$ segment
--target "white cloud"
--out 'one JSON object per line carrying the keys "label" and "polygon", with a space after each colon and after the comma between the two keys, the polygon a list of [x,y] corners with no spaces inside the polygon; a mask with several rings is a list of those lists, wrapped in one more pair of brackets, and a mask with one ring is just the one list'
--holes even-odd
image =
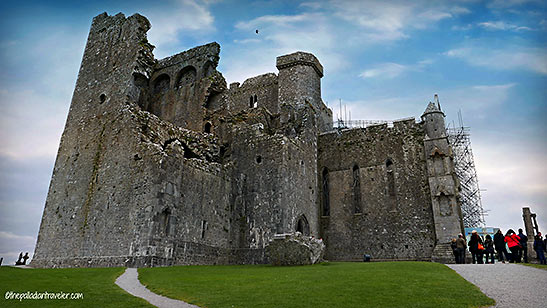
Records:
{"label": "white cloud", "polygon": [[389,3],[378,1],[344,1],[334,3],[335,11],[335,16],[351,22],[365,30],[364,35],[372,39],[384,41],[387,40],[396,40],[408,37],[403,31],[413,17],[413,5],[404,5],[396,3]]}
{"label": "white cloud", "polygon": [[[331,72],[346,67],[347,63],[340,54],[340,45],[343,44],[344,38],[338,36],[326,16],[320,13],[305,13],[296,15],[264,15],[248,21],[238,22],[235,26],[240,32],[242,36],[233,42],[244,46],[237,46],[238,53],[227,53],[221,64],[223,73],[229,83],[235,81],[242,82],[247,78],[269,72],[276,72],[275,63],[276,57],[281,55],[299,51],[311,52],[318,58],[327,71]],[[255,29],[259,29],[259,34],[255,34]]]}
{"label": "white cloud", "polygon": [[522,5],[528,3],[541,3],[541,0],[493,0],[487,5],[489,8],[496,9],[503,9]]}
{"label": "white cloud", "polygon": [[450,7],[450,12],[456,15],[470,14],[472,12],[467,8],[459,6],[455,6],[451,8]]}
{"label": "white cloud", "polygon": [[288,24],[292,24],[302,22],[309,22],[311,18],[318,17],[322,16],[318,14],[306,14],[294,15],[268,15],[262,16],[246,22],[239,22],[234,26],[238,29],[247,30],[251,30],[263,25],[268,25],[285,26]]}
{"label": "white cloud", "polygon": [[486,67],[497,70],[506,70],[523,69],[543,74],[547,74],[547,49],[543,48],[508,47],[505,49],[496,49],[477,47],[463,47],[446,51],[444,55],[449,57],[462,59],[472,65]]}
{"label": "white cloud", "polygon": [[410,2],[406,1],[382,1],[371,0],[367,1],[331,1],[335,16],[342,19],[350,22],[361,28],[360,34],[366,38],[378,41],[390,41],[408,38],[412,29],[424,29],[444,19],[448,19],[458,15],[470,13],[467,8],[459,6],[450,7],[445,3],[425,1],[414,1]]}
{"label": "white cloud", "polygon": [[[229,82],[236,81],[262,73],[275,71],[274,60],[276,56],[300,50],[315,53],[329,74],[349,67],[348,59],[341,54],[354,52],[375,44],[407,38],[413,30],[426,28],[442,20],[470,12],[467,8],[443,3],[433,3],[426,1],[420,1],[409,3],[405,1],[338,1],[322,2],[320,6],[315,3],[304,3],[299,6],[308,10],[300,14],[290,15],[266,15],[236,23],[235,27],[244,36],[236,38],[232,43],[250,45],[241,47],[237,57],[233,57],[228,53],[224,56],[221,64],[224,74]],[[415,70],[427,64],[425,63],[410,65],[389,63],[368,69],[361,74],[364,79],[382,75],[386,78],[393,78],[409,70]],[[259,34],[255,35],[255,29],[259,29]],[[256,65],[249,66],[250,61]]]}
{"label": "white cloud", "polygon": [[455,25],[451,27],[452,30],[461,31],[466,31],[471,29],[474,27],[470,24],[466,24],[468,25],[461,25],[463,26]]}
{"label": "white cloud", "polygon": [[[538,149],[536,145],[523,141],[514,142],[508,141],[505,135],[491,135],[487,138],[479,139],[472,139],[475,161],[480,187],[486,191],[482,193],[482,199],[483,207],[490,210],[487,220],[488,225],[499,226],[506,230],[510,228],[518,228],[522,226],[522,207],[530,207],[533,212],[538,212],[539,226],[544,230],[547,226],[547,211],[543,201],[547,199],[547,165],[544,164],[543,149]],[[526,149],[522,151],[514,151],[518,149]]]}
{"label": "white cloud", "polygon": [[215,30],[214,25],[214,18],[208,8],[208,2],[202,3],[192,0],[176,0],[171,8],[167,9],[160,7],[151,10],[145,13],[151,22],[152,26],[148,33],[148,37],[150,42],[158,47],[156,54],[161,55],[157,58],[163,57],[162,45],[173,43],[177,43],[179,40],[178,35],[180,31],[194,32],[198,33],[209,32]]}
{"label": "white cloud", "polygon": [[433,10],[428,10],[421,13],[417,16],[421,19],[424,19],[432,21],[438,21],[447,18],[451,18],[453,14],[446,12],[435,10],[431,9]]}
{"label": "white cloud", "polygon": [[492,110],[496,110],[508,101],[511,92],[517,84],[513,83],[509,83],[507,84],[481,85],[443,90],[441,98],[441,105],[447,114],[455,115],[459,111],[456,109],[462,109],[470,112],[474,120],[484,120],[486,116],[490,114]]}
{"label": "white cloud", "polygon": [[363,78],[382,78],[389,79],[394,78],[398,76],[408,69],[408,67],[400,64],[394,63],[384,63],[377,65],[373,68],[363,71],[359,76]]}
{"label": "white cloud", "polygon": [[359,76],[365,79],[369,78],[390,79],[395,78],[399,76],[408,71],[421,71],[424,67],[433,63],[433,60],[429,59],[419,61],[417,64],[409,65],[404,65],[390,62],[378,64],[373,67],[362,72]]}
{"label": "white cloud", "polygon": [[473,86],[472,88],[476,90],[482,91],[486,91],[486,92],[490,91],[494,91],[496,92],[501,91],[505,91],[515,86],[517,84],[515,83],[508,83],[510,84],[496,85],[481,85]]}
{"label": "white cloud", "polygon": [[322,8],[323,6],[324,5],[320,2],[304,2],[299,5],[301,7],[305,7],[316,10]]}
{"label": "white cloud", "polygon": [[258,39],[247,39],[239,40],[235,39],[234,42],[235,43],[245,44],[252,43],[258,43],[261,41]]}
{"label": "white cloud", "polygon": [[511,24],[506,23],[502,21],[497,21],[495,22],[483,22],[476,24],[480,27],[490,30],[512,30],[516,31],[529,30],[527,31],[534,30],[530,28],[525,26],[519,26]]}

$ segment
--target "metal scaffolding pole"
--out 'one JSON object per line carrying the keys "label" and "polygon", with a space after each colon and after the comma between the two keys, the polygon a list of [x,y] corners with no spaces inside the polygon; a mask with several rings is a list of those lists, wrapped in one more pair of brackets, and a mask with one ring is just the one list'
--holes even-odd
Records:
{"label": "metal scaffolding pole", "polygon": [[464,227],[469,228],[480,228],[485,226],[485,212],[483,209],[481,201],[481,191],[479,187],[470,140],[470,131],[469,127],[464,127],[461,117],[461,113],[459,113],[459,127],[446,128],[449,142],[452,147],[454,155],[454,159],[455,171],[460,183],[460,196]]}

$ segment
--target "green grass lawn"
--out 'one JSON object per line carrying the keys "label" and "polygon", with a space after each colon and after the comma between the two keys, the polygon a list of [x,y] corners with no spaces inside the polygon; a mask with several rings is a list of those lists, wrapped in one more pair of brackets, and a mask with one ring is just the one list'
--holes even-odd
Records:
{"label": "green grass lawn", "polygon": [[328,263],[309,266],[285,267],[259,266],[187,266],[160,268],[139,268],[139,280],[152,291],[169,297],[183,300],[204,307],[288,307],[292,308],[305,307],[319,308],[348,307],[480,307],[493,305],[494,301],[486,296],[476,287],[442,264],[426,262],[377,262],[373,263]]}
{"label": "green grass lawn", "polygon": [[525,263],[518,263],[522,265],[523,265],[537,268],[547,270],[547,265],[541,264]]}
{"label": "green grass lawn", "polygon": [[[144,300],[132,296],[114,284],[116,278],[124,272],[125,268],[96,268],[74,269],[24,269],[1,266],[0,271],[0,307],[136,307],[154,307]],[[77,300],[5,300],[6,291],[23,292],[29,291],[32,293],[36,291],[53,293],[61,291],[66,293],[73,292],[83,293],[83,299]]]}

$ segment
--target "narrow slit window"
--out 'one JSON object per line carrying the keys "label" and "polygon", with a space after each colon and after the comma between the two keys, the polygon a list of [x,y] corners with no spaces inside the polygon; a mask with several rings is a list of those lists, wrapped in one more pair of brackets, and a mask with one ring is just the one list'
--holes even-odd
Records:
{"label": "narrow slit window", "polygon": [[354,213],[362,213],[361,202],[361,193],[360,176],[360,172],[359,168],[356,164],[353,168],[353,180],[352,189],[353,197]]}
{"label": "narrow slit window", "polygon": [[396,194],[395,187],[395,183],[393,167],[393,163],[391,159],[386,160],[387,180],[387,189],[388,195],[393,198]]}
{"label": "narrow slit window", "polygon": [[329,172],[327,168],[324,168],[322,174],[322,216],[329,216],[330,214],[330,210],[329,189]]}

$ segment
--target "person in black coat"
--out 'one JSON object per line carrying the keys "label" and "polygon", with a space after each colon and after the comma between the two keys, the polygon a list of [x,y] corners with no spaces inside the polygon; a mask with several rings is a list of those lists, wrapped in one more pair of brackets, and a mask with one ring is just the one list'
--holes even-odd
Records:
{"label": "person in black coat", "polygon": [[546,261],[546,259],[544,253],[546,249],[545,243],[542,239],[542,236],[540,231],[537,236],[535,238],[533,246],[534,250],[536,251],[537,257],[541,264],[547,264]]}
{"label": "person in black coat", "polygon": [[484,245],[485,250],[486,264],[494,264],[494,243],[490,235],[488,233],[485,238]]}
{"label": "person in black coat", "polygon": [[473,230],[472,233],[470,240],[468,244],[469,250],[471,252],[472,256],[472,263],[483,264],[483,253],[484,249],[479,249],[479,243],[482,247],[483,246],[483,242],[481,238],[478,234],[476,230]]}
{"label": "person in black coat", "polygon": [[523,260],[524,263],[528,263],[528,259],[527,254],[528,254],[527,243],[528,239],[526,235],[523,234],[523,230],[521,229],[517,230],[519,231],[518,235],[520,238],[519,243],[520,241],[520,247],[518,253],[519,257],[518,258]]}
{"label": "person in black coat", "polygon": [[455,263],[458,264],[459,256],[458,258],[457,245],[456,246],[457,239],[455,238],[454,237],[451,241],[451,248],[455,259]]}
{"label": "person in black coat", "polygon": [[500,261],[505,264],[505,260],[509,261],[506,249],[506,244],[504,240],[504,236],[501,230],[500,228],[494,236],[494,244],[498,257],[498,262]]}

